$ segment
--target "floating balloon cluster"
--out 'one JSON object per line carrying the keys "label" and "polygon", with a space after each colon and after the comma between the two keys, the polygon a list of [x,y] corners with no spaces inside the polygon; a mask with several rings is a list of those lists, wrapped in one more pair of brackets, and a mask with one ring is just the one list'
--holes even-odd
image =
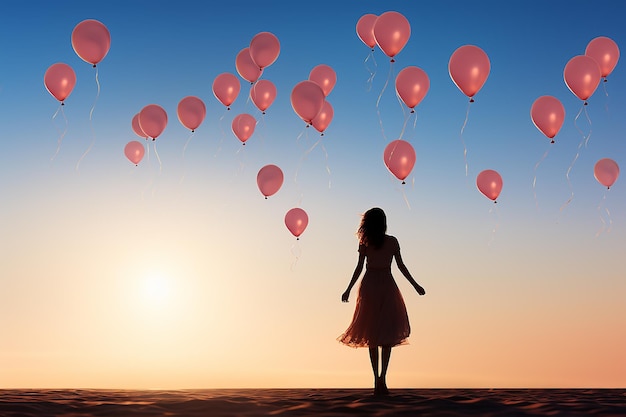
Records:
{"label": "floating balloon cluster", "polygon": [[[249,97],[259,111],[265,114],[276,98],[277,88],[271,81],[261,78],[266,68],[276,61],[280,53],[280,41],[271,32],[260,32],[251,39],[249,46],[240,50],[235,59],[235,68],[240,77],[251,84]],[[602,78],[606,81],[619,60],[619,47],[608,37],[598,37],[589,42],[584,55],[575,56],[565,65],[563,78],[570,91],[586,105],[589,98],[596,90]],[[323,136],[334,117],[333,107],[327,99],[338,80],[335,71],[329,65],[321,64],[310,70],[308,79],[297,83],[291,91],[290,100],[294,112],[306,123],[306,127],[312,126]],[[407,18],[394,10],[379,15],[365,14],[357,21],[356,30],[358,38],[373,51],[376,45],[393,63],[410,38],[411,28]],[[472,102],[487,80],[491,67],[489,56],[476,45],[462,45],[451,54],[448,65],[449,76],[458,89]],[[71,35],[72,48],[80,58],[94,67],[108,54],[111,41],[110,34],[105,25],[96,20],[88,19],[77,24]],[[431,82],[425,71],[416,66],[407,66],[400,71],[395,79],[396,95],[412,113],[427,95]],[[565,117],[565,108],[556,97],[545,95],[536,99],[530,110],[531,118],[537,129],[554,143]],[[416,156],[414,148],[408,141],[398,139],[390,142],[384,149],[383,160],[389,171],[404,184],[414,167]],[[132,117],[131,128],[140,138],[156,140],[164,131],[168,122],[167,112],[159,104],[148,104]],[[55,63],[48,68],[44,75],[44,84],[49,93],[63,106],[76,84],[76,74],[69,64]],[[198,96],[186,96],[177,104],[178,121],[193,134],[202,124],[206,116],[206,105]],[[241,91],[241,84],[235,73],[225,72],[216,76],[212,84],[212,91],[216,99],[229,111]],[[258,171],[257,184],[262,195],[267,198],[278,192],[285,178],[282,171],[277,165],[266,165]],[[501,192],[503,183],[500,174],[494,170],[487,169],[480,172],[476,179],[477,188],[484,195],[495,202]],[[253,136],[257,122],[253,115],[242,113],[234,117],[231,124],[232,132],[243,145]],[[608,188],[613,185],[619,174],[617,162],[605,157],[594,166],[594,175],[597,181]],[[298,238],[308,225],[308,217],[305,211],[294,207],[285,215],[285,224],[292,234]],[[134,140],[126,144],[123,152],[131,163],[138,165],[145,154],[144,143]]]}
{"label": "floating balloon cluster", "polygon": [[[371,14],[364,15],[357,21],[356,28],[357,35],[362,42],[373,50],[376,45],[395,63],[394,58],[404,47],[408,41],[411,33],[410,22],[401,14],[394,11],[389,11],[378,16]],[[450,77],[459,90],[469,98],[470,102],[474,102],[474,97],[483,86],[490,74],[490,61],[486,53],[479,47],[472,45],[464,45],[455,50],[450,58],[448,67]],[[417,66],[407,66],[400,71],[396,77],[395,84],[396,94],[412,113],[425,97],[430,87],[430,81],[426,72]],[[388,144],[383,153],[383,161],[390,172],[404,184],[407,176],[412,172],[416,159],[416,154],[412,145],[405,140],[397,139]],[[492,172],[498,176],[498,182],[497,186],[490,187],[491,191],[487,197],[495,201],[502,187],[502,180],[496,172],[491,170],[486,170],[481,173],[477,179],[478,188],[482,193],[486,189],[484,178],[488,178],[491,183],[494,176]]]}
{"label": "floating balloon cluster", "polygon": [[[573,57],[566,65],[564,71],[564,80],[570,91],[587,105],[587,100],[595,91],[602,77],[605,82],[619,60],[619,48],[614,41],[606,37],[598,37],[589,42],[583,55]],[[411,34],[411,29],[408,20],[398,12],[390,11],[378,16],[374,14],[365,14],[357,22],[356,27],[357,37],[374,52],[375,45],[394,62],[394,57],[404,48]],[[461,92],[474,102],[474,97],[484,85],[490,73],[491,65],[488,55],[476,45],[463,45],[454,51],[449,60],[448,68],[451,79]],[[398,73],[395,80],[396,94],[412,113],[428,93],[430,85],[429,78],[425,71],[415,66],[407,66]],[[537,128],[554,143],[554,138],[561,128],[565,117],[564,107],[557,98],[548,95],[537,98],[531,108],[531,119]],[[383,155],[384,162],[389,171],[403,183],[414,167],[415,159],[415,151],[409,142],[399,139],[393,141],[386,146]],[[502,189],[502,179],[499,173],[493,170],[484,170],[478,174],[476,181],[478,190],[488,198],[495,202]],[[608,187],[614,183],[619,173],[617,163],[610,159],[603,159],[596,164],[594,175],[599,182]]]}
{"label": "floating balloon cluster", "polygon": [[[606,82],[608,76],[616,66],[620,55],[618,46],[613,40],[607,37],[601,36],[590,41],[585,50],[585,54],[576,56],[570,59],[565,66],[563,76],[565,83],[571,92],[583,102],[583,107],[587,105],[587,101],[596,90],[602,78]],[[562,104],[555,96],[541,96],[535,100],[531,107],[530,115],[534,124],[547,138],[551,139],[551,143],[555,143],[554,138],[562,127],[565,116],[565,110]],[[597,162],[594,169],[594,175],[597,180],[608,188],[615,182],[619,174],[619,169],[615,161],[606,158]]]}
{"label": "floating balloon cluster", "polygon": [[[71,44],[76,54],[84,61],[92,64],[94,68],[107,54],[110,48],[111,39],[108,29],[101,22],[91,19],[83,21],[76,25],[71,35]],[[44,85],[51,95],[63,105],[65,100],[68,98],[76,84],[76,76],[72,67],[64,63],[57,63],[50,66],[47,70],[44,76]]]}

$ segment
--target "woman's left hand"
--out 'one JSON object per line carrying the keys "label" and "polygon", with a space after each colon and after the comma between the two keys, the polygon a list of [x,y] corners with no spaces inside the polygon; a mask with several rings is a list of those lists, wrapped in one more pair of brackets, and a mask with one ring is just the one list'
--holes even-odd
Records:
{"label": "woman's left hand", "polygon": [[419,295],[425,295],[426,292],[425,291],[423,287],[421,287],[418,283],[417,285],[416,283],[415,288]]}

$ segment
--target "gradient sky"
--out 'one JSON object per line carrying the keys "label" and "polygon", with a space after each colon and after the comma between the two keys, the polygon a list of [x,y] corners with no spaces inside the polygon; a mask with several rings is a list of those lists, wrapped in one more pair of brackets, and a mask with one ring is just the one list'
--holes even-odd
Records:
{"label": "gradient sky", "polygon": [[[292,3],[236,1],[214,6],[209,1],[18,2],[0,15],[0,387],[165,388],[262,387],[366,387],[372,382],[367,352],[346,347],[335,341],[352,319],[357,287],[347,305],[339,301],[357,261],[356,229],[362,212],[375,205],[387,210],[389,233],[399,238],[405,263],[428,294],[420,298],[394,267],[394,273],[405,298],[412,327],[411,344],[394,349],[388,377],[390,387],[622,387],[626,385],[626,285],[623,256],[626,245],[626,197],[622,178],[608,191],[593,178],[594,162],[608,156],[624,167],[626,72],[622,61],[590,99],[585,113],[575,120],[583,104],[563,83],[563,66],[597,36],[608,36],[620,46],[626,45],[626,3],[615,0],[593,6],[587,1],[381,1]],[[247,98],[249,84],[242,80],[242,91],[229,112],[212,96],[212,80],[223,71],[236,74],[235,57],[261,31],[273,32],[281,42],[280,56],[261,76],[275,83],[279,95],[263,117]],[[321,137],[295,114],[289,100],[291,89],[321,63],[333,67],[338,81],[328,98],[335,116],[318,146],[307,152]],[[372,55],[354,31],[361,15],[401,12],[411,23],[411,37],[394,64],[377,48]],[[480,46],[491,59],[491,74],[472,105],[461,137],[469,101],[451,81],[447,67],[452,52],[466,43]],[[153,102],[168,112],[169,123],[137,168],[123,156],[123,145],[138,138],[131,129],[132,116]],[[99,97],[94,69],[74,53],[69,36],[77,23],[90,18],[104,22],[111,34],[111,50],[98,67]],[[393,92],[394,75],[410,64],[424,69],[431,80],[430,90],[404,128],[407,114]],[[566,108],[565,122],[553,145],[531,122],[530,106],[542,94],[558,97]],[[404,187],[384,166],[381,153],[388,142],[401,136],[416,148],[417,162]],[[77,84],[63,109],[67,125],[42,80],[47,67],[63,61],[76,70]],[[207,118],[192,136],[177,119],[176,105],[185,96],[198,95],[207,105]],[[269,163],[280,165],[286,176],[280,192],[266,200],[255,186],[258,169]],[[505,185],[496,205],[477,191],[474,178],[482,169],[496,169]],[[245,111],[259,119],[256,131],[244,148],[230,131],[231,118]],[[285,227],[283,217],[292,206],[305,208],[311,221],[298,242]],[[467,150],[468,176],[465,172],[464,144]],[[587,146],[577,147],[591,131]]]}

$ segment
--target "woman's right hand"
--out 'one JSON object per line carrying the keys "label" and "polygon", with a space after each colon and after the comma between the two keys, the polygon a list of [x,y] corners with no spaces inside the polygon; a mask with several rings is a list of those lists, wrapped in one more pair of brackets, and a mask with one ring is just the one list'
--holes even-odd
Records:
{"label": "woman's right hand", "polygon": [[341,298],[342,302],[346,302],[346,304],[349,300],[349,296],[350,292],[351,291],[347,290],[342,294]]}

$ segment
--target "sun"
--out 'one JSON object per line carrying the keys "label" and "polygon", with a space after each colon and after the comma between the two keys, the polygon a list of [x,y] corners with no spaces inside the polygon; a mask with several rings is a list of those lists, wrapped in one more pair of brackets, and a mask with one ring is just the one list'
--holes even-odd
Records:
{"label": "sun", "polygon": [[162,306],[170,301],[172,296],[172,279],[162,272],[158,271],[150,271],[144,275],[141,285],[141,296],[146,304],[151,305]]}

